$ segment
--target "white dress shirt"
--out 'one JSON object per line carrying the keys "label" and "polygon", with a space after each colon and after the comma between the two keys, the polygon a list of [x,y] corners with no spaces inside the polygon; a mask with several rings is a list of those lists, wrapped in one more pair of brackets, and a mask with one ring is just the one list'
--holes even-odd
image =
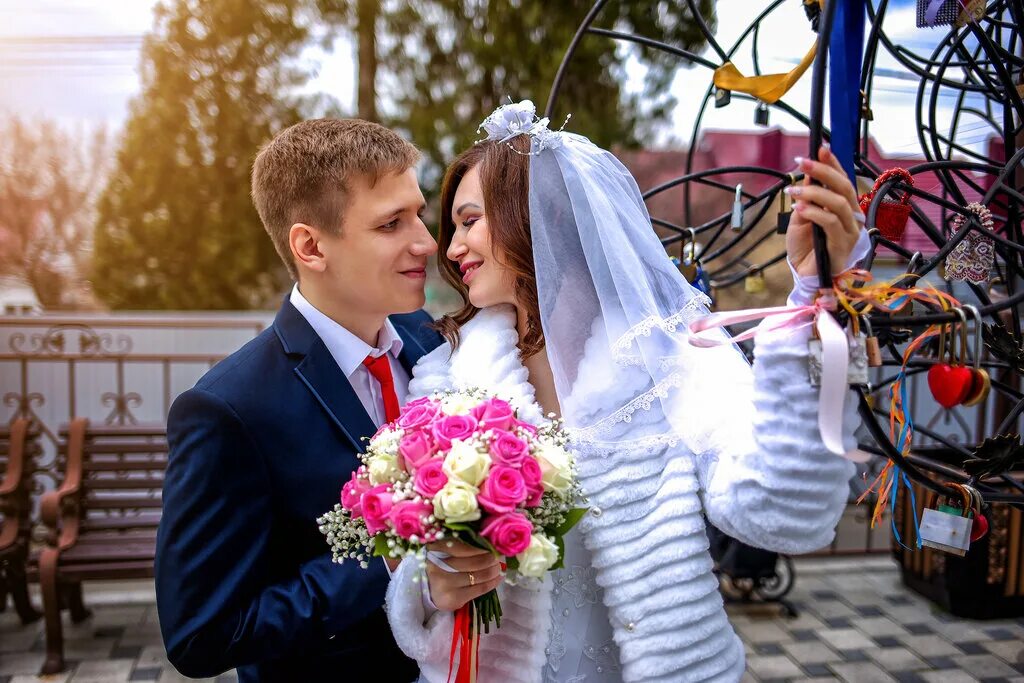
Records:
{"label": "white dress shirt", "polygon": [[388,354],[396,394],[400,404],[404,403],[408,391],[409,375],[398,360],[404,342],[390,321],[386,319],[379,333],[376,347],[372,347],[310,304],[301,293],[297,283],[291,291],[290,301],[311,326],[324,343],[341,370],[348,379],[360,401],[376,427],[386,423],[383,397],[379,383],[362,363],[369,354],[376,358]]}

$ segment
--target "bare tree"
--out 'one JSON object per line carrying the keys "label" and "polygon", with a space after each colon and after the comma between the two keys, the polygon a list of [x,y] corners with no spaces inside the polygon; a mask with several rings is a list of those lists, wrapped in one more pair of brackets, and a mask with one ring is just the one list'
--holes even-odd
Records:
{"label": "bare tree", "polygon": [[12,117],[0,121],[0,273],[24,277],[45,308],[82,309],[98,306],[84,275],[87,271],[92,244],[97,198],[105,182],[112,156],[110,137],[104,127],[67,129],[50,120],[28,120]]}

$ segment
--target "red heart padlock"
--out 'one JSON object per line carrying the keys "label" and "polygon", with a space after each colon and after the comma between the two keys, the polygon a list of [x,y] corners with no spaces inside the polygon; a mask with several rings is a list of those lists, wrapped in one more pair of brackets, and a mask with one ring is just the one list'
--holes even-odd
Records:
{"label": "red heart padlock", "polygon": [[979,514],[974,517],[971,531],[970,540],[972,543],[977,541],[984,537],[988,532],[989,528],[989,524],[984,514]]}
{"label": "red heart padlock", "polygon": [[954,366],[944,363],[936,363],[928,370],[928,386],[936,401],[945,408],[949,409],[963,402],[968,396],[971,390],[974,379],[973,374],[969,368],[961,366]]}

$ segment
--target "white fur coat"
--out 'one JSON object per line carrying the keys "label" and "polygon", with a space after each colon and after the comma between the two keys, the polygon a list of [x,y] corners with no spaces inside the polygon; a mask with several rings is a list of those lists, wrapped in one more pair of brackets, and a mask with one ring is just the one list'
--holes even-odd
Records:
{"label": "white fur coat", "polygon": [[[592,510],[578,526],[590,553],[612,625],[625,681],[738,681],[744,671],[744,648],[727,620],[708,549],[702,512],[722,531],[749,544],[785,553],[804,553],[829,544],[846,501],[853,464],[825,450],[817,428],[817,390],[807,383],[807,330],[756,339],[754,371],[730,348],[702,349],[694,347],[683,363],[686,425],[685,445],[662,444],[627,453],[578,452],[580,476]],[[508,395],[524,420],[541,417],[527,371],[517,356],[514,312],[509,306],[483,310],[462,328],[461,343],[453,355],[447,343],[419,361],[410,384],[410,399],[448,388],[481,387]],[[503,586],[499,588],[504,613],[501,628],[481,638],[479,683],[532,683],[540,681],[549,629],[550,580],[539,588]],[[387,596],[387,613],[398,645],[420,664],[422,682],[441,683],[447,679],[452,617],[448,611],[425,615],[415,562],[403,562],[393,577]],[[845,445],[853,449],[856,418],[853,398],[847,397],[843,420]],[[615,389],[579,384],[567,400],[591,400]]]}

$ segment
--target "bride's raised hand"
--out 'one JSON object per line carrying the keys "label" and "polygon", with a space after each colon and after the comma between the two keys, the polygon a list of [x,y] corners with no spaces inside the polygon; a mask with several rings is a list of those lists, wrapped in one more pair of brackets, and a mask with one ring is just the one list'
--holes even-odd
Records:
{"label": "bride's raised hand", "polygon": [[[786,190],[794,200],[793,213],[786,235],[786,246],[789,259],[799,276],[812,276],[817,274],[817,266],[814,252],[812,224],[816,223],[824,229],[833,274],[841,272],[847,263],[860,235],[860,224],[856,218],[860,211],[856,191],[839,162],[826,145],[822,145],[818,154],[819,161],[798,158],[798,169],[805,173],[804,184],[788,186]],[[810,183],[812,178],[822,184],[817,186]]]}

